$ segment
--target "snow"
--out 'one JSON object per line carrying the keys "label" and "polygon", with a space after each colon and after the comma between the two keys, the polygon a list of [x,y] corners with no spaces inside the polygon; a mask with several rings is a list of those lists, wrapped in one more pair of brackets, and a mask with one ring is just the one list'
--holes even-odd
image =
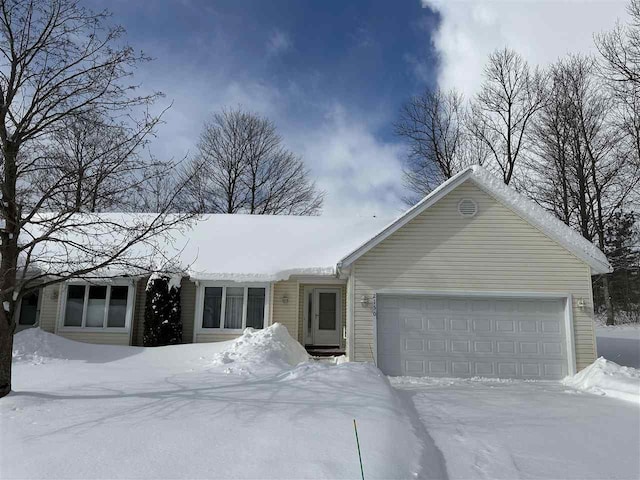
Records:
{"label": "snow", "polygon": [[386,378],[373,365],[308,361],[279,325],[259,332],[249,330],[236,341],[148,348],[82,344],[33,328],[15,335],[14,364],[14,392],[0,401],[0,478],[359,478],[360,473],[352,421],[357,421],[366,478],[444,478],[444,466],[436,448]]}
{"label": "snow", "polygon": [[[576,231],[563,223],[550,213],[512,188],[504,184],[504,182],[479,165],[473,165],[463,170],[438,186],[419,202],[393,221],[383,226],[377,234],[394,231],[404,218],[421,211],[433,202],[433,200],[446,193],[448,189],[453,188],[467,179],[474,181],[478,186],[504,204],[512,208],[516,213],[569,250],[575,252],[592,266],[594,273],[609,273],[612,268],[603,252],[591,242],[587,240]],[[374,235],[370,235],[365,241],[357,245],[341,258],[343,263],[349,258],[349,263],[353,262],[352,255],[361,248],[368,244]]]}
{"label": "snow", "polygon": [[513,208],[526,220],[543,231],[570,250],[578,250],[588,257],[603,265],[603,270],[595,273],[607,273],[611,271],[611,267],[604,253],[591,242],[587,240],[578,232],[568,226],[534,202],[519,193],[482,167],[478,165],[469,167],[472,173],[470,178],[486,189],[499,200]]}
{"label": "snow", "polygon": [[640,447],[640,411],[636,405],[608,397],[586,394],[557,382],[498,381],[451,379],[419,379],[396,378],[391,383],[415,410],[415,416],[421,421],[424,431],[428,432],[443,455],[449,479],[635,479],[640,478],[640,463],[637,458]]}
{"label": "snow", "polygon": [[640,369],[640,324],[630,324],[632,325],[596,326],[597,351],[599,355],[620,365]]}
{"label": "snow", "polygon": [[[199,215],[189,223],[177,224],[158,235],[134,246],[114,264],[97,272],[93,276],[141,275],[153,270],[162,271],[183,272],[194,280],[219,280],[243,282],[264,282],[286,280],[292,275],[335,275],[337,263],[346,253],[378,232],[390,220],[370,217],[308,216],[223,214]],[[157,218],[154,214],[96,213],[81,219],[74,216],[68,221],[82,225],[69,231],[59,233],[58,237],[80,246],[89,245],[107,255],[115,245],[123,245],[132,233],[114,225],[140,226],[149,224]],[[41,242],[35,256],[43,261],[33,263],[32,267],[55,276],[60,265],[86,266],[89,261],[84,248],[53,242]],[[28,224],[25,228],[25,238],[39,235],[40,224]],[[166,221],[171,223],[171,214]]]}
{"label": "snow", "polygon": [[145,290],[148,291],[152,282],[158,279],[165,278],[168,280],[168,286],[169,290],[174,288],[179,289],[181,286],[182,275],[178,273],[166,274],[167,273],[154,272],[148,278]]}
{"label": "snow", "polygon": [[621,366],[611,361],[606,360],[604,357],[600,357],[591,365],[572,376],[567,377],[563,380],[563,384],[586,392],[604,395],[635,403],[640,407],[640,370],[630,367]]}
{"label": "snow", "polygon": [[221,365],[228,365],[227,372],[235,371],[230,364],[239,365],[239,371],[244,372],[254,371],[255,369],[264,370],[269,367],[281,370],[296,366],[310,360],[310,357],[302,346],[290,336],[287,329],[282,324],[276,323],[264,329],[258,330],[250,328],[245,329],[242,336],[236,339],[214,358],[214,363]]}
{"label": "snow", "polygon": [[188,231],[185,252],[181,255],[182,263],[188,265],[188,275],[195,280],[270,281],[286,280],[292,275],[335,275],[337,262],[352,249],[378,232],[390,220],[372,217],[288,216],[253,215],[206,215]]}

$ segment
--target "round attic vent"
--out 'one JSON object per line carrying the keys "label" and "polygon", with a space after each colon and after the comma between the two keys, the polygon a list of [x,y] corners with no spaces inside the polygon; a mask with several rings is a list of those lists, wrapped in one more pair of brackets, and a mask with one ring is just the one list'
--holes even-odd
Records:
{"label": "round attic vent", "polygon": [[477,203],[473,200],[469,198],[463,198],[458,204],[458,210],[460,214],[464,217],[472,217],[476,215],[477,211]]}

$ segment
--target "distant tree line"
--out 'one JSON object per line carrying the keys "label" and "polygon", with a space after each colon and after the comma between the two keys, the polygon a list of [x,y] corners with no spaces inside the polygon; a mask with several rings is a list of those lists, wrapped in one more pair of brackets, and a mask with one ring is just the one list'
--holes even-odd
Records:
{"label": "distant tree line", "polygon": [[594,278],[595,308],[605,310],[608,324],[614,324],[616,310],[640,320],[640,255],[638,210],[640,199],[640,0],[632,0],[628,8],[630,20],[625,24],[618,24],[612,31],[595,37],[598,56],[570,55],[544,69],[530,66],[522,56],[508,48],[497,50],[489,56],[478,93],[467,100],[457,91],[428,90],[411,99],[402,107],[395,131],[408,142],[409,150],[404,176],[408,192],[407,203],[411,204],[428,193],[437,185],[472,164],[480,164],[492,170],[508,184],[524,193],[598,246],[607,254],[614,267],[614,273]]}

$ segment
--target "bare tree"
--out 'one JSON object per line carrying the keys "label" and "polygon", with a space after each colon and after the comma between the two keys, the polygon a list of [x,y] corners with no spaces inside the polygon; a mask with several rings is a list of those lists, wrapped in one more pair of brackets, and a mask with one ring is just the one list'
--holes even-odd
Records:
{"label": "bare tree", "polygon": [[197,206],[198,211],[209,213],[290,214],[297,215],[317,214],[322,206],[323,192],[318,191],[302,160],[284,147],[273,123],[267,119],[235,108],[217,113],[205,124],[198,145],[198,153],[187,170],[193,178],[187,189],[186,202]]}
{"label": "bare tree", "polygon": [[[630,142],[624,140],[627,136],[619,124],[616,97],[598,75],[594,60],[584,56],[571,56],[553,66],[549,100],[536,121],[536,159],[532,163],[536,185],[534,196],[538,202],[553,212],[566,223],[580,231],[583,236],[598,245],[602,251],[607,251],[607,232],[611,224],[621,213],[640,183],[638,164],[630,159]],[[609,275],[602,275],[599,280],[607,313],[607,323],[614,323],[614,312],[609,291]]]}
{"label": "bare tree", "polygon": [[527,149],[528,138],[533,117],[543,107],[545,99],[544,91],[545,77],[538,68],[531,70],[527,62],[518,54],[512,50],[504,48],[491,54],[484,72],[484,81],[476,98],[472,103],[469,131],[490,150],[490,158],[500,170],[505,184],[509,184],[512,180],[517,163]]}
{"label": "bare tree", "polygon": [[147,143],[149,134],[155,126],[159,118],[145,120],[144,124],[134,127],[122,122],[114,122],[90,111],[67,117],[62,120],[59,127],[53,131],[38,153],[36,148],[29,149],[40,154],[33,161],[20,164],[20,178],[27,178],[31,197],[38,198],[58,184],[59,195],[47,195],[44,207],[54,211],[73,209],[86,212],[140,210],[137,200],[138,192],[155,180],[154,176],[166,177],[165,173],[170,170],[171,162],[159,162],[150,155],[143,156],[139,153]]}
{"label": "bare tree", "polygon": [[616,83],[623,84],[630,81],[640,86],[640,0],[631,0],[628,9],[630,20],[628,24],[618,23],[612,31],[596,36],[596,46],[601,54],[602,66],[606,77]]}
{"label": "bare tree", "polygon": [[455,91],[427,90],[423,94],[413,97],[401,108],[399,121],[395,125],[396,134],[406,139],[409,145],[409,153],[404,172],[405,183],[412,196],[407,199],[407,203],[412,204],[426,195],[438,185],[471,164],[483,162],[482,156],[474,156],[470,148],[469,141],[465,128],[466,107],[462,95]]}
{"label": "bare tree", "polygon": [[[107,276],[153,268],[162,257],[162,245],[152,239],[187,217],[181,216],[166,217],[170,202],[157,214],[138,217],[134,220],[119,214],[101,215],[88,212],[103,199],[105,183],[78,178],[76,168],[70,176],[62,174],[68,159],[58,164],[56,154],[62,130],[77,127],[77,119],[89,114],[110,125],[125,129],[125,137],[110,139],[111,145],[106,151],[127,151],[150,135],[158,119],[145,110],[159,97],[158,93],[139,95],[129,80],[136,66],[149,59],[123,43],[123,28],[110,26],[108,12],[96,13],[82,7],[78,0],[1,0],[0,5],[0,151],[2,155],[0,216],[3,222],[0,231],[0,349],[0,397],[11,390],[11,362],[16,306],[22,297],[36,288],[76,278],[87,278],[96,275]],[[36,189],[30,187],[35,174],[50,170],[52,179]],[[112,192],[123,189],[119,179],[110,188]],[[91,175],[97,178],[104,174],[98,169]],[[78,144],[78,152],[90,147]],[[128,141],[132,138],[139,139],[132,146]],[[57,211],[46,212],[56,205]]]}

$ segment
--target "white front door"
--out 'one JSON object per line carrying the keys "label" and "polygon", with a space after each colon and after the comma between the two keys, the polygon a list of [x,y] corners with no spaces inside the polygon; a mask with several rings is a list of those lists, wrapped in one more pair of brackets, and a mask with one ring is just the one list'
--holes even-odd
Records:
{"label": "white front door", "polygon": [[313,341],[313,345],[326,346],[338,346],[340,343],[340,327],[341,323],[340,294],[341,290],[338,288],[316,288],[313,293],[312,323]]}

